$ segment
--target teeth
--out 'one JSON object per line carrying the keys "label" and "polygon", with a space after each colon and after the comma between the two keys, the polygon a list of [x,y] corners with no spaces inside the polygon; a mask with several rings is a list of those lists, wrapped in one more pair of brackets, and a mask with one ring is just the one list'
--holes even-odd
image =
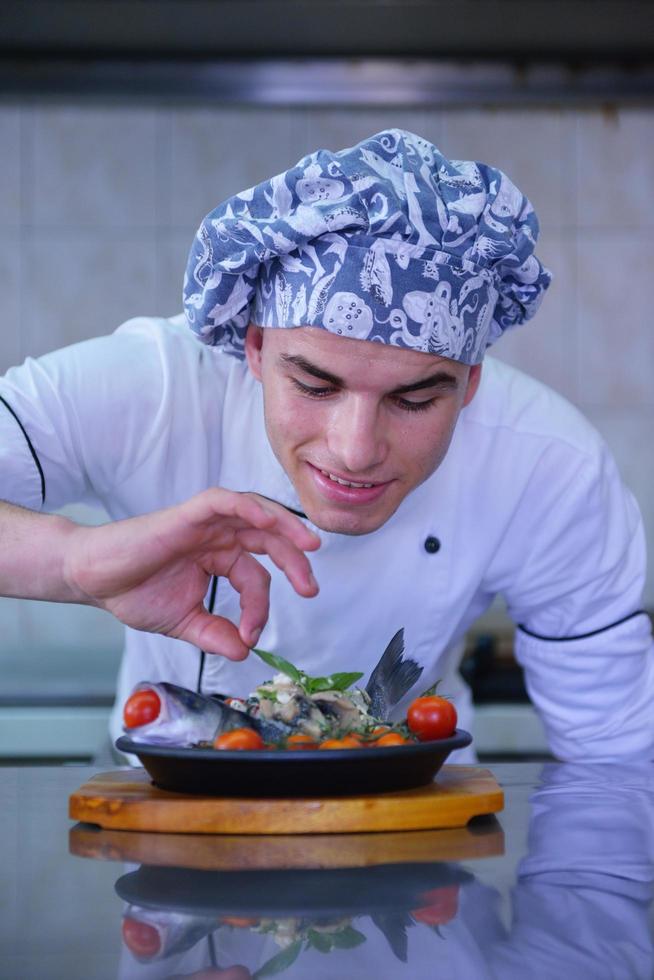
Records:
{"label": "teeth", "polygon": [[345,486],[356,488],[369,488],[374,485],[371,483],[358,483],[347,481],[336,476],[324,470],[321,470],[322,473],[327,476],[333,481]]}

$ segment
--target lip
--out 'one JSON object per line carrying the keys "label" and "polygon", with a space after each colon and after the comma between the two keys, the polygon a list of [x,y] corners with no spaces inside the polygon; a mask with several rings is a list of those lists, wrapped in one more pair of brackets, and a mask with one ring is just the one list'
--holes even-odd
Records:
{"label": "lip", "polygon": [[364,505],[377,501],[385,492],[392,481],[388,481],[371,486],[358,488],[345,486],[332,480],[313,464],[307,463],[315,485],[322,496],[332,502],[353,505]]}

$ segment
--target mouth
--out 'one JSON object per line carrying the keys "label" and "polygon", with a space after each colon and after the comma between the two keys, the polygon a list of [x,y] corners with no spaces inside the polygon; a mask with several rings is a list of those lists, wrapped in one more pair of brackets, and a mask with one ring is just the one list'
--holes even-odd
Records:
{"label": "mouth", "polygon": [[352,504],[367,504],[377,500],[382,496],[392,481],[377,482],[359,481],[348,479],[336,473],[307,463],[315,486],[320,494],[332,502]]}

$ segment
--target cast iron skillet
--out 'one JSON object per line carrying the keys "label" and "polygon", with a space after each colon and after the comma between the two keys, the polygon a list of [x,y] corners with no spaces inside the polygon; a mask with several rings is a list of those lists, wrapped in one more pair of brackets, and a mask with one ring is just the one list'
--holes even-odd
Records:
{"label": "cast iron skillet", "polygon": [[172,747],[138,743],[124,735],[116,741],[116,748],[123,753],[136,754],[156,785],[162,789],[187,793],[218,796],[294,797],[347,795],[387,792],[414,788],[431,782],[451,752],[471,744],[472,738],[468,732],[459,729],[449,738],[403,746],[341,750],[306,750],[234,751]]}

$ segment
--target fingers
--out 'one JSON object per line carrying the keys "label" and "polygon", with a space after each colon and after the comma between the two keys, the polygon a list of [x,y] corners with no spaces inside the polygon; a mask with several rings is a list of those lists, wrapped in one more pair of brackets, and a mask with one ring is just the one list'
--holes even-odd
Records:
{"label": "fingers", "polygon": [[268,618],[269,606],[270,575],[262,565],[247,552],[243,552],[231,567],[228,577],[231,584],[240,594],[240,603],[242,611],[238,632],[242,641],[249,648],[255,646]]}
{"label": "fingers", "polygon": [[236,533],[237,542],[248,552],[259,554],[267,554],[278,568],[283,571],[297,593],[306,597],[313,597],[318,593],[319,588],[312,571],[311,565],[306,555],[283,537],[279,537],[270,531],[250,529],[244,529]]}
{"label": "fingers", "polygon": [[173,634],[208,653],[221,655],[231,660],[236,661],[245,659],[249,652],[249,645],[242,640],[236,627],[228,619],[209,613],[203,606],[199,606],[185,625]]}
{"label": "fingers", "polygon": [[221,654],[233,660],[244,659],[250,647],[256,644],[268,618],[269,608],[270,574],[250,553],[268,555],[272,561],[286,576],[298,595],[313,597],[319,592],[306,552],[316,550],[320,545],[320,538],[297,518],[280,505],[254,494],[228,491],[212,487],[183,504],[186,519],[202,532],[204,557],[201,564],[206,572],[227,577],[234,589],[239,592],[242,612],[238,630],[221,617],[215,617],[202,610],[195,627],[195,636],[200,631],[202,639],[192,639],[186,631],[184,637],[208,652]]}
{"label": "fingers", "polygon": [[320,547],[320,539],[318,535],[305,526],[299,518],[277,503],[253,493],[241,493],[214,487],[195,496],[183,505],[190,519],[201,524],[211,523],[215,518],[231,519],[256,528],[269,530],[287,538],[304,551],[313,551]]}

